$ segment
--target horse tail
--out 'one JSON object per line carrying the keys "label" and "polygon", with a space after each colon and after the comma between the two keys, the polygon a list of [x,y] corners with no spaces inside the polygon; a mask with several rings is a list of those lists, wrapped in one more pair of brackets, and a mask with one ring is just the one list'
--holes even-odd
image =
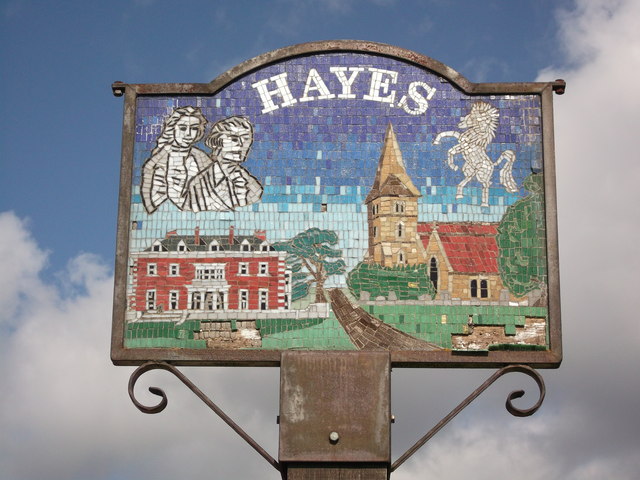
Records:
{"label": "horse tail", "polygon": [[500,164],[503,160],[507,160],[500,172],[500,181],[501,183],[509,193],[514,193],[518,191],[518,187],[513,177],[513,172],[512,174],[513,167],[516,157],[514,152],[510,150],[505,150],[494,164],[495,167]]}

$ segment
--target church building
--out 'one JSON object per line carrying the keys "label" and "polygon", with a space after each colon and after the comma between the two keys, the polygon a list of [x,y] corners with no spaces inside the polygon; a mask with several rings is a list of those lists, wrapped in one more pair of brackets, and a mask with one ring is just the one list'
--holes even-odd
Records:
{"label": "church building", "polygon": [[372,189],[365,200],[368,214],[368,250],[365,261],[379,264],[388,267],[425,263],[425,249],[418,235],[418,199],[421,195],[406,172],[402,156],[392,125],[388,125]]}
{"label": "church building", "polygon": [[460,222],[456,223],[434,222],[430,223],[418,222],[418,199],[422,196],[406,171],[400,148],[391,123],[387,128],[374,182],[366,199],[368,226],[368,249],[363,261],[387,267],[397,267],[424,264],[428,266],[429,278],[436,288],[436,301],[468,301],[472,303],[482,304],[487,302],[503,304],[526,301],[513,296],[503,284],[498,265],[499,250],[497,244],[498,224]]}

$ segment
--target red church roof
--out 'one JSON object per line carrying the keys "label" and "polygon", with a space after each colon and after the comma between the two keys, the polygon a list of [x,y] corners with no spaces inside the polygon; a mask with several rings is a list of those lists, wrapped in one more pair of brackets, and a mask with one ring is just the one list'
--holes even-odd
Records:
{"label": "red church roof", "polygon": [[[496,240],[497,230],[497,224],[443,223],[437,223],[435,226],[446,256],[453,270],[458,273],[480,273],[495,274],[499,273],[498,264],[498,248]],[[420,223],[417,229],[423,244],[426,248],[434,228],[434,224]]]}

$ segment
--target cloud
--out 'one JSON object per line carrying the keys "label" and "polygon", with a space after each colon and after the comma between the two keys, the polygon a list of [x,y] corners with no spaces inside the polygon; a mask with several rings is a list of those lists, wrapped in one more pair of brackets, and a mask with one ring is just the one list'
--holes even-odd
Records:
{"label": "cloud", "polygon": [[[526,407],[535,401],[536,389],[529,379],[513,374],[501,379],[391,476],[395,480],[441,477],[451,480],[497,478],[592,480],[607,478],[633,480],[640,471],[637,402],[640,392],[637,370],[640,360],[636,300],[640,257],[637,253],[640,166],[635,152],[640,96],[632,80],[640,67],[640,38],[636,24],[640,14],[638,1],[578,1],[574,9],[559,14],[559,44],[565,47],[565,62],[540,72],[542,82],[564,77],[569,84],[565,96],[554,96],[564,344],[566,357],[559,370],[542,372],[547,385],[547,397],[540,411],[528,419],[511,418],[502,406],[509,391],[523,387],[528,394],[521,400]],[[78,254],[52,281],[44,280],[48,252],[33,239],[28,222],[7,211],[0,214],[0,379],[0,478],[12,480],[50,479],[54,480],[155,478],[276,478],[280,476],[182,385],[166,373],[152,372],[141,378],[136,392],[143,402],[156,402],[145,388],[152,384],[166,389],[170,405],[160,415],[144,415],[134,408],[125,390],[132,368],[111,366],[109,355],[113,278],[104,263],[91,253]],[[393,428],[394,459],[491,374],[487,371],[395,369],[392,376],[393,412],[398,419]],[[277,448],[278,370],[271,368],[184,368],[187,375],[275,457]]]}
{"label": "cloud", "polygon": [[[424,477],[424,473],[453,480],[469,478],[508,478],[515,475],[523,479],[561,478],[572,480],[593,480],[602,478],[635,479],[640,470],[637,403],[640,392],[638,377],[640,330],[637,326],[637,280],[640,264],[636,243],[640,233],[636,210],[640,202],[640,170],[636,150],[640,95],[632,79],[640,67],[640,40],[635,19],[640,18],[640,3],[633,1],[578,1],[573,10],[558,12],[559,36],[565,52],[564,68],[549,68],[539,73],[540,82],[564,77],[568,84],[566,95],[554,97],[557,181],[563,325],[564,361],[559,370],[542,372],[547,385],[547,396],[540,411],[528,419],[511,419],[499,407],[508,390],[496,383],[394,474],[395,480]],[[407,409],[399,418],[425,427],[405,426],[403,432],[417,439],[487,376],[482,374],[394,372],[401,386],[394,405]],[[517,389],[516,377],[503,380]],[[401,398],[414,394],[416,401]],[[442,398],[450,398],[446,409]],[[418,384],[432,386],[418,390]]]}
{"label": "cloud", "polygon": [[[0,215],[2,263],[3,310],[16,312],[10,320],[13,330],[4,333],[0,353],[0,377],[3,381],[0,397],[0,478],[11,480],[49,479],[54,480],[136,478],[174,479],[183,476],[210,476],[212,471],[219,473],[219,478],[234,478],[234,463],[221,461],[228,458],[242,463],[242,471],[253,477],[262,476],[270,467],[181,384],[165,373],[148,373],[140,379],[137,389],[140,400],[153,405],[155,398],[145,391],[147,385],[157,385],[166,390],[170,402],[166,411],[159,415],[144,415],[136,410],[127,395],[127,384],[132,368],[114,367],[109,360],[110,319],[113,279],[107,267],[94,255],[82,254],[70,261],[66,270],[56,277],[65,279],[67,286],[48,284],[40,278],[47,254],[34,241],[25,222],[10,212]],[[276,369],[186,369],[188,375],[242,426],[275,455],[278,380]],[[247,387],[261,391],[259,398],[247,394]]]}
{"label": "cloud", "polygon": [[34,291],[32,288],[38,274],[46,264],[47,253],[37,248],[27,229],[28,222],[19,219],[12,212],[1,212],[0,217],[0,231],[4,232],[0,237],[0,264],[3,272],[0,276],[0,304],[2,308],[0,312],[0,326],[7,327],[13,327],[16,313],[22,299],[28,298],[35,299],[41,295],[46,295],[43,290]]}

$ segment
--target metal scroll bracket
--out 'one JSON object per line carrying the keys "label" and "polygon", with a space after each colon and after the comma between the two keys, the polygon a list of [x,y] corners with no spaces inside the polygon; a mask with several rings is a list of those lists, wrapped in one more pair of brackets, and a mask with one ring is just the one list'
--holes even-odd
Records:
{"label": "metal scroll bracket", "polygon": [[498,379],[507,373],[516,372],[525,374],[532,378],[538,386],[539,390],[539,397],[536,403],[531,407],[527,409],[520,409],[514,406],[512,401],[525,395],[524,390],[519,390],[513,391],[508,395],[505,406],[508,412],[517,417],[525,417],[534,414],[540,407],[544,399],[546,392],[544,382],[541,376],[537,371],[530,367],[525,365],[511,365],[502,368],[497,371],[475,390],[436,425],[420,439],[391,465],[390,472],[393,472],[427,442],[446,425],[459,413],[488,388]]}
{"label": "metal scroll bracket", "polygon": [[249,435],[227,415],[223,411],[180,371],[172,365],[162,362],[148,362],[137,368],[132,374],[129,381],[128,388],[129,395],[132,401],[137,408],[144,413],[151,414],[159,413],[165,409],[168,403],[166,394],[163,390],[157,387],[149,387],[149,392],[162,398],[157,405],[151,406],[142,405],[135,397],[134,389],[136,383],[140,376],[149,371],[159,369],[170,372],[184,384],[243,439],[255,450],[270,464],[277,470],[280,471],[280,464]]}
{"label": "metal scroll bracket", "polygon": [[[332,463],[337,466],[335,452],[323,452],[328,447],[312,440],[309,449],[315,458],[302,458],[304,452],[285,448],[288,440],[283,438],[283,424],[280,425],[281,460],[277,461],[227,415],[183,374],[172,365],[162,362],[148,362],[137,368],[130,377],[128,388],[130,398],[136,407],[144,413],[152,414],[162,412],[167,407],[167,396],[161,388],[149,387],[151,393],[161,398],[160,402],[151,406],[144,405],[136,399],[134,392],[136,382],[146,372],[158,369],[170,372],[183,383],[272,466],[281,473],[283,479],[313,478],[307,475],[308,466],[328,468]],[[506,410],[514,416],[523,417],[532,415],[540,408],[546,393],[544,382],[540,374],[531,367],[524,365],[509,365],[498,370],[468,396],[436,425],[394,462],[390,462],[390,442],[379,438],[376,445],[366,447],[373,452],[372,458],[356,458],[352,452],[345,452],[346,457],[341,460],[348,471],[369,468],[372,474],[379,469],[381,475],[370,478],[386,478],[414,454],[459,413],[503,375],[514,372],[522,373],[532,378],[539,387],[538,401],[531,408],[523,409],[514,406],[512,402],[525,394],[523,390],[512,391],[508,396],[506,402]],[[373,383],[373,390],[383,394],[367,396],[367,402],[356,402],[357,410],[363,409],[364,405],[370,405],[374,412],[364,412],[365,417],[376,431],[380,432],[381,424],[387,425],[386,420],[381,420],[381,413],[390,411],[390,375],[383,372]],[[360,367],[370,366],[372,370],[382,370],[390,372],[390,368],[383,366],[385,360],[374,355],[370,357],[355,357],[351,361],[363,363]],[[350,441],[349,423],[338,423],[344,430],[343,440],[337,428],[332,428],[327,441],[336,446]],[[299,396],[299,391],[291,382],[296,379],[284,371],[281,375],[281,394],[287,397],[287,390],[293,388]],[[312,357],[305,360],[312,372],[315,363],[331,363],[332,358]],[[322,438],[327,428],[335,426],[321,422],[318,426]],[[286,411],[287,403],[281,398],[281,417],[292,413]],[[312,425],[311,431],[300,432],[300,438],[311,435],[316,428]],[[291,359],[283,362],[285,366],[288,362],[294,365]],[[361,374],[348,378],[362,378]],[[390,435],[384,433],[382,436],[390,439]],[[311,402],[312,410],[318,407]],[[356,383],[356,390],[363,386]],[[293,442],[297,449],[300,442]],[[297,357],[293,357],[293,362],[298,362]],[[303,377],[302,386],[307,381]],[[381,435],[369,435],[373,438]],[[375,396],[381,397],[374,401]]]}

